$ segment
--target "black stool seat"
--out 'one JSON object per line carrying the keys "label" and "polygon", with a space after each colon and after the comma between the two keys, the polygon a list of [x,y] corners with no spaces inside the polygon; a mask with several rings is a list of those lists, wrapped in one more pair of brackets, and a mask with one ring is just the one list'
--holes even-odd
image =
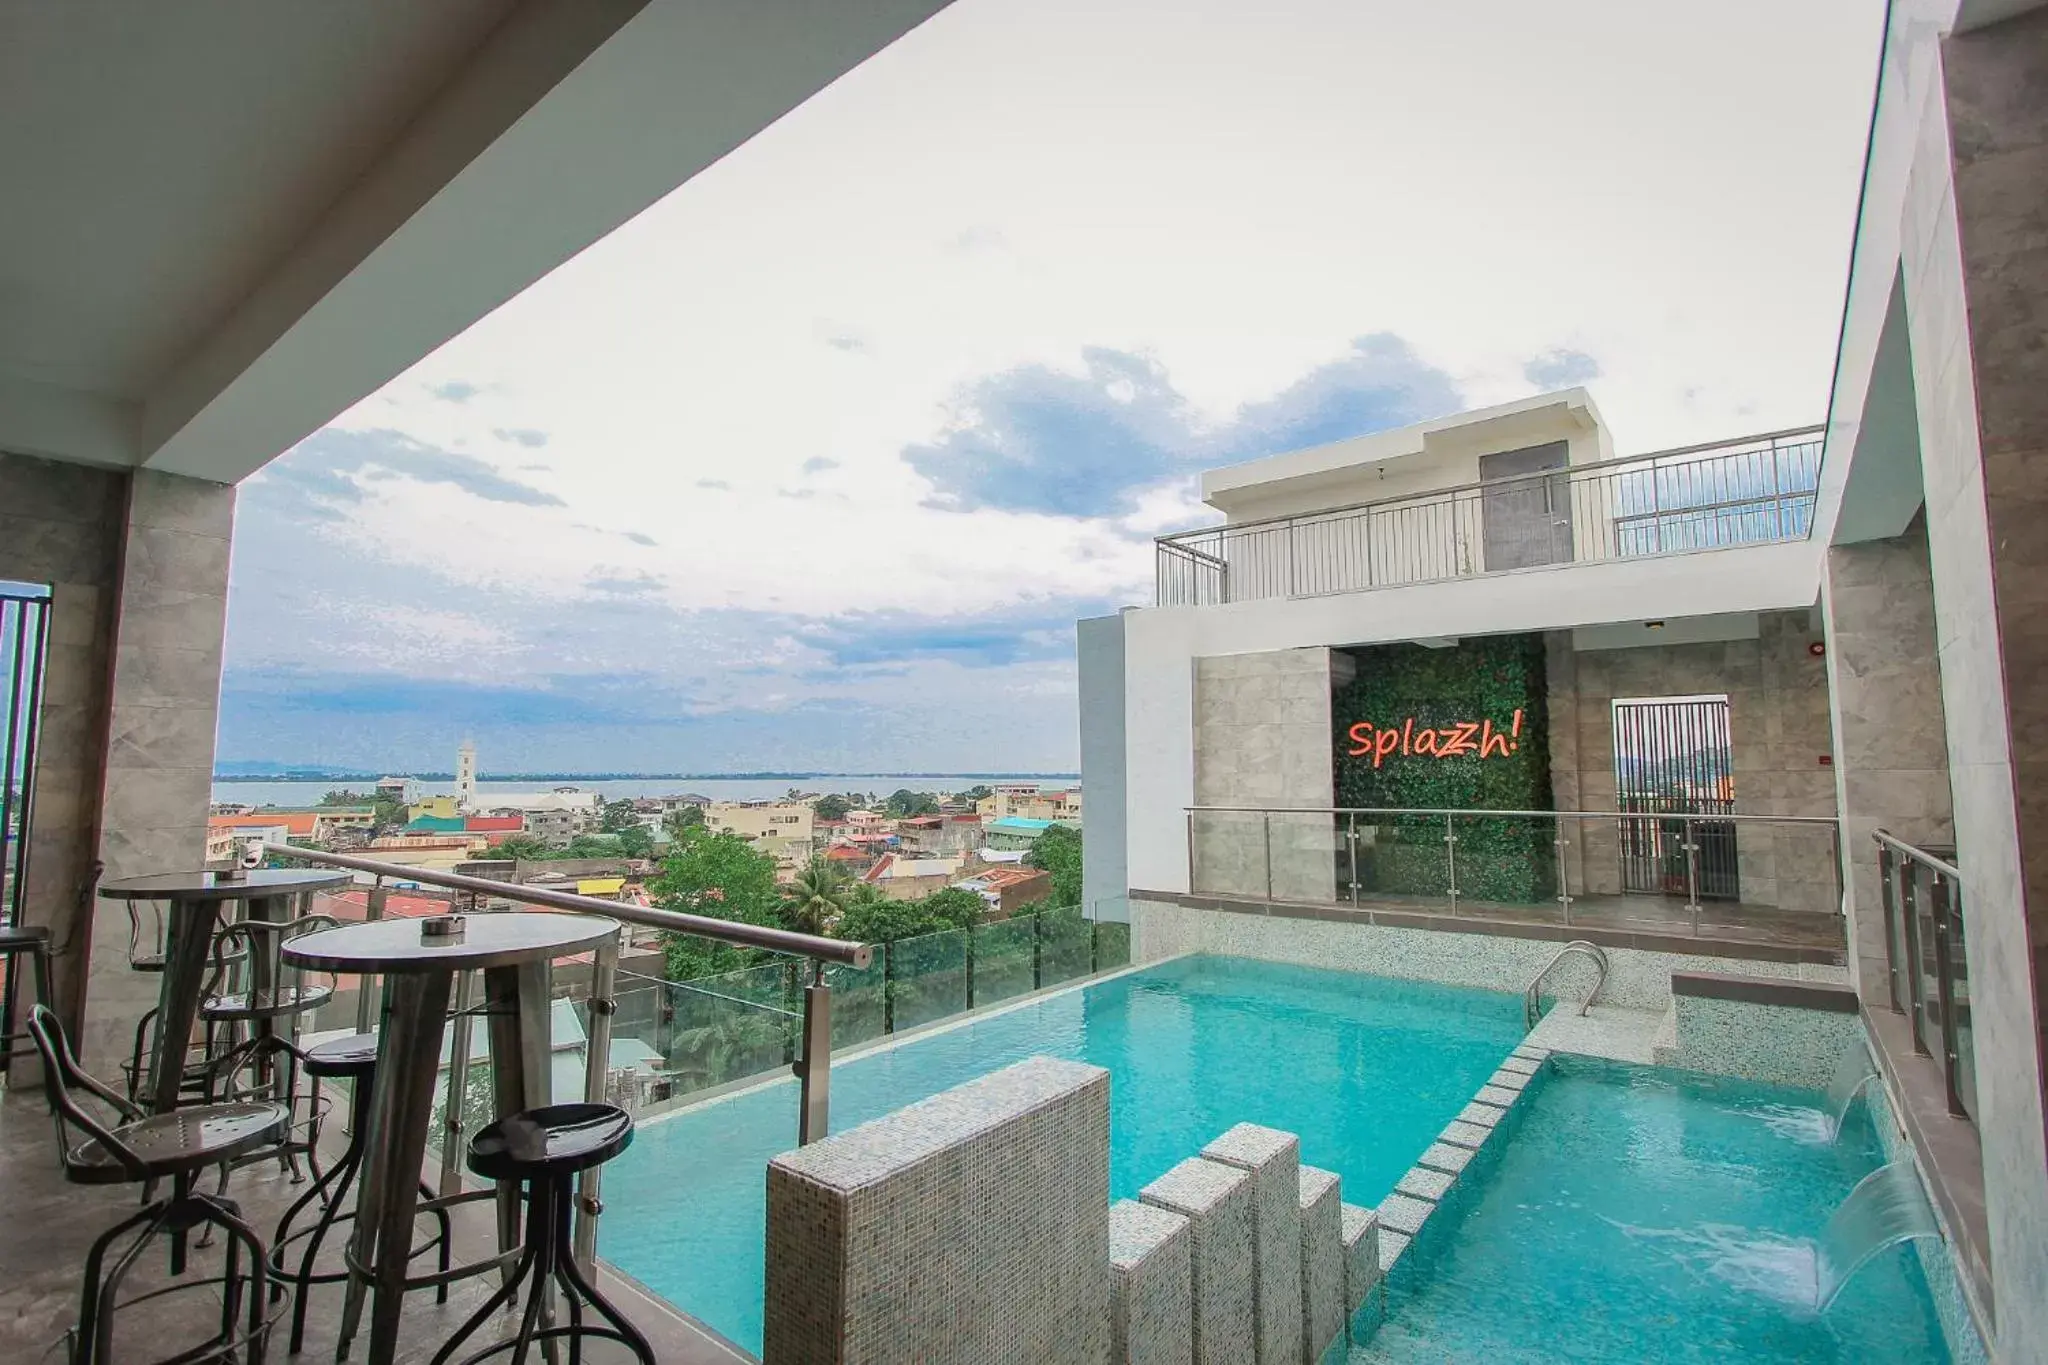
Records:
{"label": "black stool seat", "polygon": [[306,987],[293,986],[208,997],[201,1006],[201,1018],[216,1022],[278,1018],[309,1011],[328,1001],[334,994],[333,988],[324,986]]}
{"label": "black stool seat", "polygon": [[9,925],[0,927],[0,954],[48,944],[50,940],[50,931],[45,925]]}
{"label": "black stool seat", "polygon": [[537,1107],[494,1122],[478,1132],[469,1145],[468,1166],[478,1176],[494,1181],[565,1176],[602,1163],[631,1146],[634,1126],[629,1115],[616,1106],[580,1102]]}
{"label": "black stool seat", "polygon": [[[231,1103],[200,1106],[144,1118],[115,1128],[110,1136],[146,1165],[152,1178],[190,1173],[232,1159],[272,1141],[288,1117],[281,1105],[261,1103]],[[128,1165],[94,1137],[75,1146],[67,1156],[67,1170],[73,1180],[82,1183],[123,1183],[137,1179]]]}
{"label": "black stool seat", "polygon": [[308,1075],[323,1078],[353,1079],[373,1075],[377,1058],[377,1035],[364,1033],[327,1040],[305,1050],[302,1066]]}
{"label": "black stool seat", "polygon": [[[657,1365],[655,1356],[644,1336],[599,1293],[575,1258],[571,1242],[574,1176],[628,1148],[634,1125],[626,1111],[608,1104],[572,1103],[532,1108],[487,1125],[468,1144],[469,1170],[492,1181],[523,1181],[527,1188],[524,1244],[516,1270],[437,1351],[430,1365],[447,1365],[489,1319],[527,1290],[527,1301],[516,1335],[462,1357],[462,1365],[474,1365],[493,1356],[510,1354],[515,1365],[524,1365],[533,1344],[540,1343],[550,1359],[557,1359],[555,1343],[567,1339],[571,1365],[581,1360],[584,1341],[611,1341],[625,1347],[640,1365]],[[568,1325],[542,1315],[549,1303],[551,1285],[568,1309]]]}

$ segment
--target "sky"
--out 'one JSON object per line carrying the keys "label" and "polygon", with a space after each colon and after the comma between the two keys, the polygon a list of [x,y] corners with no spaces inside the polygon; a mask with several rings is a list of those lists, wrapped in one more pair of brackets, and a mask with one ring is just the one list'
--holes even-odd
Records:
{"label": "sky", "polygon": [[1379,0],[960,0],[245,481],[240,494],[218,752],[223,766],[264,762],[368,769],[445,768],[472,735],[485,771],[1074,771],[1078,761],[1073,621],[1148,601],[1155,535],[1219,519],[1195,495],[1198,471],[1579,383],[1591,389],[1623,455],[1817,421],[1825,414],[1883,17],[1880,0],[1738,1],[1683,9],[1618,0],[1387,2]]}

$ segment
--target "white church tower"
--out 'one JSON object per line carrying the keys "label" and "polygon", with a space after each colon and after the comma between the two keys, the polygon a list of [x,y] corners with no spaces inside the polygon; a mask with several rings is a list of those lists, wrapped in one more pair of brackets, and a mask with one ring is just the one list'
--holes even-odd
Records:
{"label": "white church tower", "polygon": [[459,747],[455,781],[457,809],[464,812],[476,810],[476,747],[472,739],[465,739]]}

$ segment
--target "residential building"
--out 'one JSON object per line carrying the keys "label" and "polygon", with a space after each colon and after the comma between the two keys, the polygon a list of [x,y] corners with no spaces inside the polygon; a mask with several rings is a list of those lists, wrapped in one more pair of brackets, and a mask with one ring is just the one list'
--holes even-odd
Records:
{"label": "residential building", "polygon": [[386,776],[381,778],[376,785],[376,793],[379,797],[395,801],[402,805],[409,805],[419,798],[419,790],[417,781],[409,776]]}
{"label": "residential building", "polygon": [[909,853],[939,856],[970,852],[982,845],[982,824],[980,815],[970,813],[914,817],[896,822],[895,833],[903,850]]}
{"label": "residential building", "polygon": [[458,820],[462,818],[462,811],[454,795],[442,794],[422,797],[407,808],[408,822],[423,819],[448,820]]}
{"label": "residential building", "polygon": [[473,741],[465,739],[458,749],[455,782],[455,802],[457,809],[466,813],[478,809],[477,778],[477,751]]}
{"label": "residential building", "polygon": [[366,808],[320,807],[306,810],[262,810],[242,815],[209,815],[207,822],[209,833],[220,830],[249,831],[244,837],[281,829],[289,839],[310,843],[328,843],[344,833],[368,834],[374,827],[374,814]]}
{"label": "residential building", "polygon": [[746,802],[713,802],[706,808],[705,825],[715,833],[729,833],[750,841],[773,839],[785,844],[793,843],[810,844],[815,834],[813,809],[808,803],[788,801],[750,801]]}
{"label": "residential building", "polygon": [[990,918],[1004,918],[1025,908],[1048,900],[1052,893],[1051,873],[1039,869],[1009,866],[1005,867],[986,867],[955,883],[960,888],[975,891],[988,905]]}
{"label": "residential building", "polygon": [[1024,851],[1029,849],[1043,833],[1057,822],[1050,819],[1035,819],[1016,816],[1007,816],[986,821],[982,831],[988,847],[999,850]]}
{"label": "residential building", "polygon": [[886,897],[896,900],[916,900],[951,885],[961,872],[966,860],[962,858],[909,858],[897,853],[885,853],[862,875],[862,880],[875,887]]}
{"label": "residential building", "polygon": [[1081,789],[1043,789],[1036,783],[994,784],[990,795],[977,802],[976,811],[984,821],[1011,817],[1047,821],[1079,821],[1081,809]]}

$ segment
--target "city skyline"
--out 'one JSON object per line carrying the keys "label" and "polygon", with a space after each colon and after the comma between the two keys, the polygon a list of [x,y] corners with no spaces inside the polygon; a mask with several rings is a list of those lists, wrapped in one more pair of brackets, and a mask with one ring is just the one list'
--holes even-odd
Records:
{"label": "city skyline", "polygon": [[[1753,2],[1693,17],[1682,49],[1656,19],[1586,3],[1533,14],[1499,3],[1442,16],[1304,2],[1253,17],[1228,8],[1075,10],[971,0],[945,12],[295,448],[241,488],[220,733],[220,759],[392,770],[434,761],[460,731],[522,771],[637,766],[664,771],[1074,769],[1073,620],[1148,599],[1151,535],[1212,519],[1191,493],[1194,470],[1579,382],[1589,386],[1628,452],[1818,419],[1830,376],[1878,26],[1867,6],[1838,2],[1786,14]],[[1460,41],[1476,22],[1496,34],[1481,50]]]}

